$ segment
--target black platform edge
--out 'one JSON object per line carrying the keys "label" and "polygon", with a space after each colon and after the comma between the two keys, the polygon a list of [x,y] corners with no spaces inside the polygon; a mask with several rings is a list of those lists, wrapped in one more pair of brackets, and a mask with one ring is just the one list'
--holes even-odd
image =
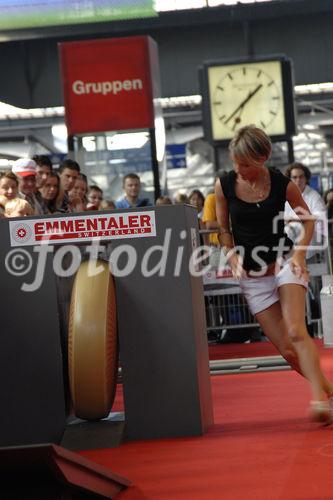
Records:
{"label": "black platform edge", "polygon": [[[122,490],[132,484],[129,480],[114,473],[108,469],[66,449],[54,444],[47,443],[38,445],[4,447],[0,448],[0,479],[2,491],[11,492],[22,491],[22,499],[27,497],[29,487],[33,487],[37,484],[48,484],[51,492],[57,486],[63,486],[67,491],[93,495],[97,495],[101,498],[113,499]],[[9,495],[8,498],[16,498]]]}

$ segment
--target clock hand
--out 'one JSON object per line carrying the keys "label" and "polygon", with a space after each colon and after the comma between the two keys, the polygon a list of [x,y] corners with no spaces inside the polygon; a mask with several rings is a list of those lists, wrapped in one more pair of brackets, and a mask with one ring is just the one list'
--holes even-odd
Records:
{"label": "clock hand", "polygon": [[257,86],[255,90],[250,93],[240,104],[234,111],[227,119],[224,123],[225,124],[227,124],[230,120],[240,109],[244,107],[247,102],[258,92],[263,85],[264,84],[261,84]]}
{"label": "clock hand", "polygon": [[241,116],[244,109],[244,105],[239,111],[239,112],[238,116],[234,117],[234,124],[232,128],[232,131],[234,131],[237,125],[241,123]]}

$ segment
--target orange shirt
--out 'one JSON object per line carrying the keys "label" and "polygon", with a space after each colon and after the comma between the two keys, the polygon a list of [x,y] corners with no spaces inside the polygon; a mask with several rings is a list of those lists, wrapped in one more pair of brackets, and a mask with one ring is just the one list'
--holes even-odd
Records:
{"label": "orange shirt", "polygon": [[[202,221],[205,223],[209,221],[217,221],[216,212],[216,197],[214,193],[212,193],[206,196],[204,205]],[[215,245],[218,246],[219,242],[217,233],[213,233],[209,235],[209,241],[211,245]]]}

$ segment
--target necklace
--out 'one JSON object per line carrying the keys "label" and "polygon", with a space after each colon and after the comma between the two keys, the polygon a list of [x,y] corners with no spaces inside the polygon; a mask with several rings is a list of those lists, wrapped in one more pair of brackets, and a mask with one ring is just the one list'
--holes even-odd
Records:
{"label": "necklace", "polygon": [[246,179],[242,178],[245,184],[249,187],[253,194],[253,197],[259,201],[254,202],[257,206],[259,209],[261,207],[260,203],[263,199],[267,197],[267,188],[269,188],[270,184],[270,176],[267,177],[266,173],[265,172],[266,177],[263,181],[261,186],[256,186],[256,181],[252,182]]}

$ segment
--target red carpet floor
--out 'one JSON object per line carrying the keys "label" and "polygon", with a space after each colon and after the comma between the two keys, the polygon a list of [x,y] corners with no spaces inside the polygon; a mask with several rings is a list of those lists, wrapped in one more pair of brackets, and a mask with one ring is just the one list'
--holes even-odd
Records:
{"label": "red carpet floor", "polygon": [[250,357],[271,356],[279,355],[279,353],[271,342],[255,342],[250,344],[239,343],[213,344],[209,345],[209,359],[214,360],[219,359],[219,360]]}
{"label": "red carpet floor", "polygon": [[[194,438],[128,442],[117,448],[82,452],[82,454],[133,481],[133,486],[119,495],[119,500],[138,500],[142,499],[159,500],[169,499],[204,500],[333,500],[333,425],[323,428],[307,419],[307,407],[310,396],[307,383],[294,371],[214,376],[212,382],[215,423],[206,435]],[[333,379],[333,348],[321,352],[323,369]],[[121,408],[121,397],[117,402],[117,408]]]}

